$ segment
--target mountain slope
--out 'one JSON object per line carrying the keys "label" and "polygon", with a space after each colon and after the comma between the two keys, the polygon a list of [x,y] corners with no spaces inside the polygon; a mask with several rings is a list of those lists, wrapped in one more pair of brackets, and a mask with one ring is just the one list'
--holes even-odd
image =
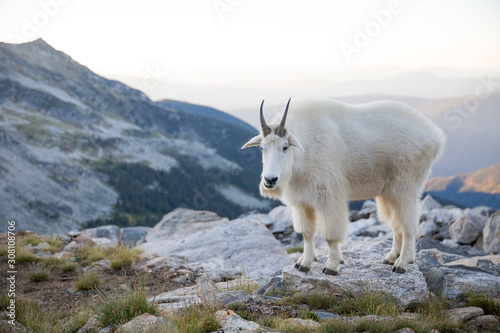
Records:
{"label": "mountain slope", "polygon": [[[256,133],[245,125],[241,126],[198,114],[192,114],[168,108],[153,102],[144,94],[121,83],[100,77],[65,54],[55,50],[42,40],[18,45],[0,43],[0,215],[17,222],[18,229],[30,229],[44,234],[78,228],[87,223],[95,224],[111,222],[123,225],[156,223],[162,215],[179,206],[212,210],[224,216],[234,217],[249,209],[269,207],[269,202],[257,199],[260,168],[260,155],[256,152],[240,151],[240,146]],[[243,193],[238,202],[230,201],[225,195],[227,186],[233,186]]]}
{"label": "mountain slope", "polygon": [[164,107],[174,110],[182,111],[188,113],[201,115],[216,119],[222,121],[245,128],[249,131],[253,131],[257,132],[256,129],[251,126],[240,119],[218,110],[210,107],[166,99],[155,102]]}
{"label": "mountain slope", "polygon": [[479,205],[485,205],[500,209],[500,163],[487,168],[481,169],[473,173],[447,177],[438,177],[430,179],[426,186],[426,191],[431,194],[467,205],[471,207]]}

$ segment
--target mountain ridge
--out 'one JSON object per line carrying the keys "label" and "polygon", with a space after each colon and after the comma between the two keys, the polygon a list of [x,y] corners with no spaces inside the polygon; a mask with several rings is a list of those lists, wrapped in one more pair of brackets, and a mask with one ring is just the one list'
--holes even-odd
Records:
{"label": "mountain ridge", "polygon": [[[198,209],[208,209],[232,218],[250,209],[265,209],[270,207],[270,202],[259,198],[257,184],[259,179],[260,159],[259,154],[240,151],[240,146],[256,132],[244,127],[200,114],[192,114],[162,106],[152,101],[143,93],[118,82],[101,77],[62,52],[56,50],[42,40],[23,44],[0,44],[0,161],[0,214],[18,222],[18,227],[43,233],[80,228],[86,224],[102,222],[126,225],[155,224],[164,214],[179,206]],[[237,189],[240,194],[238,203],[229,200],[223,188],[228,186]]]}

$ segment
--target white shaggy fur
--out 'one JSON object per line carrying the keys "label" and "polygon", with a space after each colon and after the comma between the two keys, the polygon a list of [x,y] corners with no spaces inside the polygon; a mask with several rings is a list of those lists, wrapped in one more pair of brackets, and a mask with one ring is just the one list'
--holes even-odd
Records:
{"label": "white shaggy fur", "polygon": [[443,132],[428,119],[412,108],[402,103],[391,101],[381,101],[358,105],[351,105],[328,99],[291,102],[288,112],[283,138],[275,133],[282,118],[282,112],[269,124],[271,133],[264,137],[262,133],[250,140],[242,148],[260,145],[263,152],[263,169],[260,186],[262,196],[279,199],[293,210],[294,230],[304,235],[304,252],[297,262],[296,268],[307,272],[316,258],[313,240],[317,226],[329,245],[329,258],[323,271],[327,274],[337,274],[343,262],[339,244],[347,238],[348,215],[348,201],[376,198],[379,218],[393,228],[394,234],[392,249],[385,258],[385,263],[394,264],[393,271],[403,274],[415,257],[415,239],[419,217],[419,198],[430,172],[432,163],[443,150],[446,139]]}

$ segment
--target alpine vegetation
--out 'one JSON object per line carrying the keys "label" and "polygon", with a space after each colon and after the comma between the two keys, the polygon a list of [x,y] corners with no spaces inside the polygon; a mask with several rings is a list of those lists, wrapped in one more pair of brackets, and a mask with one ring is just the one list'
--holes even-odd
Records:
{"label": "alpine vegetation", "polygon": [[291,105],[289,100],[284,112],[279,114],[268,126],[263,115],[263,101],[260,108],[260,116],[262,132],[248,141],[242,148],[261,146],[263,167],[259,189],[262,196],[278,199],[292,208],[294,230],[304,235],[304,252],[294,266],[300,271],[307,272],[316,258],[314,240],[317,226],[329,245],[329,256],[322,273],[337,275],[343,260],[339,244],[347,239],[347,228],[349,220],[348,201],[375,198],[377,203],[379,218],[394,229],[394,237],[391,251],[386,255],[384,263],[394,265],[393,272],[405,273],[408,265],[415,260],[415,241],[419,220],[419,199],[430,172],[432,163],[441,153],[445,144],[445,137],[442,131],[427,118],[412,108],[402,103],[391,101],[381,101],[358,105],[351,105],[328,99],[300,101]]}

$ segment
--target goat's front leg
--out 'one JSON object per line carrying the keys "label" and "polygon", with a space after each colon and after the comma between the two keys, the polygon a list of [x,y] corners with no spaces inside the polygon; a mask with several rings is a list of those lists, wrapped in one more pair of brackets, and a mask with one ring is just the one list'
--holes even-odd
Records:
{"label": "goat's front leg", "polygon": [[329,256],[322,273],[329,275],[337,275],[340,269],[340,265],[344,263],[341,250],[340,249],[340,245],[338,241],[332,240],[327,239],[327,243],[329,247]]}
{"label": "goat's front leg", "polygon": [[302,233],[304,240],[304,250],[302,256],[296,261],[295,268],[302,272],[306,272],[310,270],[312,265],[312,262],[317,259],[315,252],[314,239],[316,231],[316,216],[314,208],[307,206],[302,206],[298,207],[292,207],[293,222],[295,231]]}
{"label": "goat's front leg", "polygon": [[295,268],[303,272],[308,272],[312,266],[312,262],[317,259],[315,252],[314,239],[314,234],[307,232],[303,232],[304,242],[304,250],[302,256],[296,261]]}

